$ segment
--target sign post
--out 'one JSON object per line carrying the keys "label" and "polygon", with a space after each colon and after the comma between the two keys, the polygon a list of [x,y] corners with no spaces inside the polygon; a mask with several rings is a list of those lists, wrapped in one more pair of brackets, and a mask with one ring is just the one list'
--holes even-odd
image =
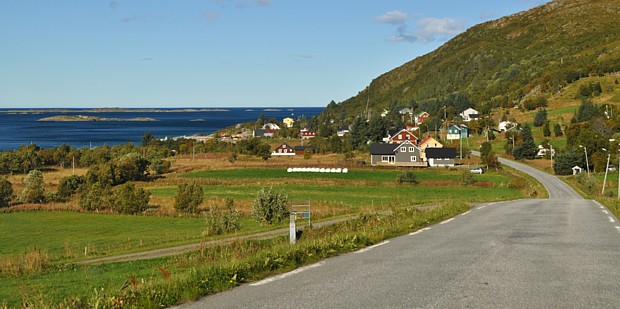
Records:
{"label": "sign post", "polygon": [[293,245],[296,243],[296,231],[295,212],[291,212],[290,215],[290,229],[289,233],[290,237],[290,244]]}

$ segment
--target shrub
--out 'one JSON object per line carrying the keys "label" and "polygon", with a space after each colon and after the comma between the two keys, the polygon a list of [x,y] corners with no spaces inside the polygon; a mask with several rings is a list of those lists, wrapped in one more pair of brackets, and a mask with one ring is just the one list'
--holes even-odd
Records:
{"label": "shrub", "polygon": [[460,174],[459,180],[462,185],[467,186],[474,184],[475,182],[474,178],[472,174],[469,170],[463,170]]}
{"label": "shrub", "polygon": [[419,181],[416,179],[416,175],[412,172],[411,171],[407,171],[398,175],[396,180],[398,184],[418,184]]}
{"label": "shrub", "polygon": [[134,214],[145,211],[148,207],[149,197],[150,199],[150,193],[141,188],[137,188],[132,184],[126,184],[116,187],[112,191],[113,195],[112,206],[115,211],[124,214]]}
{"label": "shrub", "polygon": [[13,197],[13,191],[12,184],[8,179],[6,176],[4,176],[0,178],[0,207],[7,207],[12,199]]}
{"label": "shrub", "polygon": [[93,183],[82,186],[78,201],[80,207],[85,210],[91,211],[95,210],[99,210],[110,209],[112,206],[112,199],[111,201],[112,193],[111,186],[107,185],[97,182]]}
{"label": "shrub", "polygon": [[59,183],[57,195],[62,198],[67,198],[76,193],[79,189],[85,182],[85,177],[81,176],[73,175],[72,176],[64,177],[61,179]]}
{"label": "shrub", "polygon": [[199,205],[203,202],[203,198],[204,192],[201,186],[195,182],[189,184],[183,184],[179,185],[177,195],[175,201],[175,209],[180,212],[189,213],[197,213]]}
{"label": "shrub", "polygon": [[226,202],[227,211],[220,211],[214,208],[207,213],[206,218],[207,228],[205,232],[206,235],[219,235],[236,231],[240,229],[240,215],[238,211],[234,210],[234,200],[227,197]]}
{"label": "shrub", "polygon": [[45,193],[43,175],[39,170],[32,170],[23,181],[26,187],[23,191],[22,196],[24,201],[28,203],[45,203]]}
{"label": "shrub", "polygon": [[169,172],[171,167],[171,165],[170,161],[160,159],[156,159],[151,163],[149,168],[153,171],[155,175],[161,175]]}
{"label": "shrub", "polygon": [[589,177],[588,173],[581,173],[577,175],[577,181],[581,186],[581,187],[587,194],[591,194],[594,192],[595,182],[594,177]]}
{"label": "shrub", "polygon": [[252,217],[258,222],[262,224],[270,224],[282,222],[288,216],[289,212],[286,206],[288,202],[288,197],[282,193],[274,192],[272,187],[268,189],[264,188],[257,193],[256,199],[253,201],[252,208]]}

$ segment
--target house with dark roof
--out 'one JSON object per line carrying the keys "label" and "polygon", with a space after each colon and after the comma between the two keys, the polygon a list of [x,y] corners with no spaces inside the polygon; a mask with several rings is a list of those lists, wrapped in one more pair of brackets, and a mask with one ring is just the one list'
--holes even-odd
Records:
{"label": "house with dark roof", "polygon": [[455,167],[456,152],[456,148],[427,148],[425,153],[428,164],[431,167]]}
{"label": "house with dark roof", "polygon": [[421,158],[421,149],[410,141],[406,141],[400,144],[370,144],[371,166],[387,166],[410,167],[425,167],[427,166],[426,162],[423,162]]}
{"label": "house with dark roof", "polygon": [[480,113],[476,110],[472,108],[469,108],[460,113],[460,115],[463,119],[463,121],[467,122],[480,118]]}
{"label": "house with dark roof", "polygon": [[426,153],[426,149],[429,148],[443,148],[443,145],[434,138],[430,136],[423,140],[419,143],[418,144],[422,152],[421,156],[423,161],[427,161]]}
{"label": "house with dark roof", "polygon": [[274,150],[271,155],[274,156],[294,156],[295,154],[294,148],[287,144],[288,143],[283,143]]}

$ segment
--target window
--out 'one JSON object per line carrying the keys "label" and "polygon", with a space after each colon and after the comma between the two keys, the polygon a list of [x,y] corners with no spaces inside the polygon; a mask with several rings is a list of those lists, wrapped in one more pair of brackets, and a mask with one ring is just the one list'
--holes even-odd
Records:
{"label": "window", "polygon": [[402,139],[402,134],[399,134],[398,139]]}
{"label": "window", "polygon": [[401,147],[400,151],[402,152],[406,152],[407,151],[407,147]]}
{"label": "window", "polygon": [[382,157],[381,161],[384,162],[388,162],[389,160],[389,156],[382,156]]}
{"label": "window", "polygon": [[411,162],[417,162],[417,157],[415,156],[411,156]]}
{"label": "window", "polygon": [[409,152],[415,152],[415,148],[413,147],[409,147]]}

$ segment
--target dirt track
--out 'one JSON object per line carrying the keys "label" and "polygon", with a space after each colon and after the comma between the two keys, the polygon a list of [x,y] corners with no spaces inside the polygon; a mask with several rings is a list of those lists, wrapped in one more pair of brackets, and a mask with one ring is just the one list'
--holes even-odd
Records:
{"label": "dirt track", "polygon": [[[288,235],[290,229],[286,228],[264,232],[215,240],[198,243],[177,246],[146,251],[119,255],[110,256],[87,260],[78,262],[77,264],[87,265],[142,260],[170,256],[199,250],[203,246],[209,246],[215,244],[223,243],[247,239],[260,239],[273,238],[279,236]],[[314,223],[312,225],[317,228],[334,224],[358,218],[357,215],[338,219]],[[306,226],[305,225],[298,226],[302,229]]]}

